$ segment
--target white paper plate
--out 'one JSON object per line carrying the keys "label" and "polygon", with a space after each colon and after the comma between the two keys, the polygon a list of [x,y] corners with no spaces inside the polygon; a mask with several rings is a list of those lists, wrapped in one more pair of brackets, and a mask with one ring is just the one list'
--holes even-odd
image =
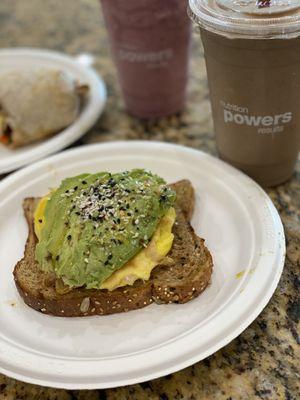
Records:
{"label": "white paper plate", "polygon": [[[130,384],[155,378],[186,367],[208,356],[225,345],[242,332],[258,315],[266,305],[275,289],[283,268],[285,252],[284,233],[280,219],[270,199],[255,182],[227,164],[204,153],[179,146],[154,142],[117,142],[113,143],[87,146],[67,151],[30,166],[12,175],[0,184],[0,371],[17,379],[48,386],[77,389],[105,388]],[[211,286],[198,298],[184,305],[152,305],[143,309],[117,315],[80,318],[59,318],[41,314],[24,305],[15,288],[12,273],[15,263],[22,257],[27,231],[21,205],[23,198],[27,196],[39,196],[48,192],[49,188],[59,184],[62,178],[82,173],[102,170],[119,171],[136,167],[143,167],[161,175],[169,182],[188,177],[196,188],[196,208],[192,223],[197,233],[205,238],[214,260],[214,269]]]}
{"label": "white paper plate", "polygon": [[86,105],[74,123],[59,133],[49,138],[34,144],[16,149],[10,149],[0,143],[0,174],[9,172],[47,156],[60,150],[77,140],[87,132],[97,120],[102,112],[106,99],[106,90],[104,82],[98,74],[91,68],[85,65],[81,62],[84,58],[76,59],[57,52],[39,49],[31,49],[17,48],[15,49],[6,49],[0,50],[0,74],[9,70],[38,69],[42,67],[53,68],[59,69],[68,72],[81,83],[85,83],[89,85],[90,91]]}

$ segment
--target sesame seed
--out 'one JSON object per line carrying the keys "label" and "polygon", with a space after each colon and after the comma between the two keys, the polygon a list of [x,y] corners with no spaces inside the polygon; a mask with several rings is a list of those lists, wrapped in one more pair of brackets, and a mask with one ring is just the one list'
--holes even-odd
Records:
{"label": "sesame seed", "polygon": [[96,306],[97,305],[100,305],[100,302],[99,301],[95,301]]}
{"label": "sesame seed", "polygon": [[132,302],[132,299],[128,299],[128,302]]}

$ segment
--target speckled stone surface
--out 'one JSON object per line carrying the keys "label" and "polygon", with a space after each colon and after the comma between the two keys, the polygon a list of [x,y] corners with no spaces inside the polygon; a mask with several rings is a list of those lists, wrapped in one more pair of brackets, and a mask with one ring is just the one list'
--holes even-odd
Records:
{"label": "speckled stone surface", "polygon": [[[0,400],[26,399],[33,400],[42,399],[141,400],[145,399],[156,400],[199,400],[278,399],[295,400],[300,398],[300,347],[299,328],[300,306],[299,296],[300,282],[299,270],[300,262],[300,167],[298,164],[297,173],[289,183],[268,191],[283,220],[287,239],[287,257],[283,275],[275,294],[266,308],[244,333],[226,347],[207,359],[177,373],[152,381],[137,385],[109,390],[91,391],[70,391],[49,389],[22,383],[0,375]],[[143,123],[129,116],[125,113],[113,65],[109,54],[106,35],[97,0],[0,0],[0,47],[21,46],[45,47],[62,51],[75,55],[81,53],[92,53],[96,58],[95,68],[103,75],[108,87],[108,102],[105,113],[96,125],[78,144],[108,141],[122,139],[135,139],[160,140],[179,143],[216,154],[206,80],[203,56],[198,38],[195,31],[193,46],[187,108],[183,114],[155,122]]]}

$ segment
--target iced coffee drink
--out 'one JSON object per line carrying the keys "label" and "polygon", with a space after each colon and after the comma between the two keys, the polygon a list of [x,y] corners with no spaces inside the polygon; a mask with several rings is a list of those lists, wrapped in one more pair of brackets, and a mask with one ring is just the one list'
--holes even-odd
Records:
{"label": "iced coffee drink", "polygon": [[285,182],[293,173],[300,146],[300,1],[286,0],[261,0],[257,1],[243,0],[190,0],[190,15],[199,24],[204,48],[217,145],[220,157],[242,170],[266,187]]}

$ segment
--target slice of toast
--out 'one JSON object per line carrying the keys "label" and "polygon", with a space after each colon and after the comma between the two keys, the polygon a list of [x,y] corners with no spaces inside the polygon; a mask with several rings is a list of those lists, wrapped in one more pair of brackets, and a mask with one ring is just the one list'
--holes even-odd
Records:
{"label": "slice of toast", "polygon": [[18,262],[14,270],[14,277],[17,288],[25,303],[31,307],[46,314],[51,314],[57,316],[72,317],[110,314],[128,311],[144,307],[154,302],[159,304],[164,303],[184,303],[196,297],[206,288],[210,281],[213,263],[210,253],[204,244],[204,240],[196,236],[189,222],[194,208],[194,191],[190,181],[183,180],[171,185],[178,195],[175,206],[177,217],[173,227],[174,239],[172,248],[161,264],[152,271],[150,280],[144,282],[140,280],[135,282],[134,286],[127,286],[111,291],[80,288],[73,289],[67,293],[62,294],[57,292],[55,275],[41,271],[35,259],[35,249],[37,238],[34,232],[34,211],[39,200],[38,198],[26,198],[23,204],[24,212],[29,228],[29,232],[23,259]]}

